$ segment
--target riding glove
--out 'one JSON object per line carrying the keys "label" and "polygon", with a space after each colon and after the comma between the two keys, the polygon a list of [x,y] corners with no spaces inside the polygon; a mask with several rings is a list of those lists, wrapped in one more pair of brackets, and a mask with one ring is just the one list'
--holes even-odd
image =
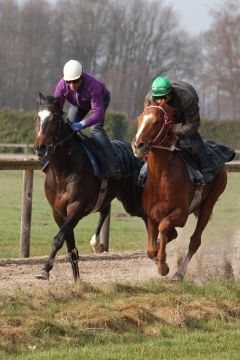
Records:
{"label": "riding glove", "polygon": [[77,123],[73,123],[71,126],[72,130],[75,131],[79,131],[85,128],[86,126],[85,120],[83,120]]}

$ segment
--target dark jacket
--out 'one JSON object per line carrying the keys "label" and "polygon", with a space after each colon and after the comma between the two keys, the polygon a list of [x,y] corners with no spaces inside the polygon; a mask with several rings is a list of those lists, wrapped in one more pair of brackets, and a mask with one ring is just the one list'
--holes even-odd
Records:
{"label": "dark jacket", "polygon": [[[171,93],[171,98],[168,104],[174,111],[174,121],[176,124],[181,123],[183,125],[180,131],[177,131],[184,137],[189,137],[198,131],[200,124],[200,119],[198,101],[198,96],[194,88],[189,84],[185,82],[181,81],[176,81],[171,83],[173,89]],[[151,92],[149,92],[145,98],[153,101],[151,97]]]}

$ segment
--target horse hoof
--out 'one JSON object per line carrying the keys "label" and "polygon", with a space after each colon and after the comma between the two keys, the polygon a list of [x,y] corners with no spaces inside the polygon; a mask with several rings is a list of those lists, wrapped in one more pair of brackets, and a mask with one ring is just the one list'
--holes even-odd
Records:
{"label": "horse hoof", "polygon": [[44,270],[43,270],[38,274],[36,276],[37,279],[45,280],[49,280],[49,272],[48,272]]}
{"label": "horse hoof", "polygon": [[102,253],[103,251],[102,243],[101,245],[100,242],[99,238],[97,238],[95,234],[94,234],[91,239],[90,244],[92,248],[94,253]]}
{"label": "horse hoof", "polygon": [[169,268],[167,264],[168,263],[163,263],[165,264],[158,264],[158,271],[162,276],[166,276],[169,272]]}
{"label": "horse hoof", "polygon": [[184,277],[182,277],[184,276],[179,273],[175,273],[172,277],[171,280],[175,282],[178,281],[182,281]]}
{"label": "horse hoof", "polygon": [[92,246],[93,252],[96,253],[103,253],[104,252],[103,245],[101,244],[99,244],[95,246]]}

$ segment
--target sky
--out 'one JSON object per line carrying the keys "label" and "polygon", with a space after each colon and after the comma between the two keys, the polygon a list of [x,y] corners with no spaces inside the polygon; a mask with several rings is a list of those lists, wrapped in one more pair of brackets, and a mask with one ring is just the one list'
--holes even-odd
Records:
{"label": "sky", "polygon": [[181,26],[189,33],[192,35],[197,35],[202,32],[207,31],[211,23],[211,15],[209,15],[209,10],[223,5],[224,0],[165,0],[165,5],[172,5],[173,9],[179,14]]}

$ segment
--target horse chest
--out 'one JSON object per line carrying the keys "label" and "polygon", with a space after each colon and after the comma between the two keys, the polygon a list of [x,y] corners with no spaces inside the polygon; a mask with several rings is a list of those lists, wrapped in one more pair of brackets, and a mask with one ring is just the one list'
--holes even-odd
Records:
{"label": "horse chest", "polygon": [[63,193],[57,193],[55,197],[54,204],[54,208],[57,209],[61,212],[65,212],[66,207],[67,203],[67,197],[65,192]]}

